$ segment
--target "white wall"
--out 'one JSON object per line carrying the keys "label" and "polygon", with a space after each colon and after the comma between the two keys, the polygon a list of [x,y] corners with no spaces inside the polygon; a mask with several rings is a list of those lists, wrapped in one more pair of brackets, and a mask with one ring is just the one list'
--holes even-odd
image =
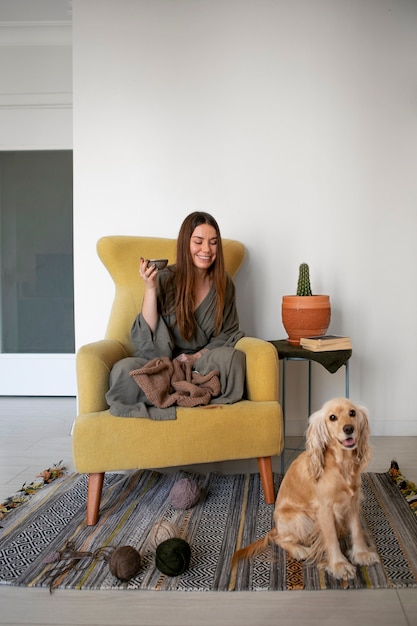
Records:
{"label": "white wall", "polygon": [[[224,236],[244,241],[248,256],[236,280],[240,318],[245,332],[268,339],[285,337],[280,311],[282,294],[294,293],[299,262],[310,263],[313,291],[331,295],[332,315],[331,332],[351,335],[354,348],[350,370],[351,397],[369,406],[374,434],[417,434],[417,418],[413,394],[417,378],[415,310],[417,301],[415,286],[417,207],[416,203],[417,125],[416,115],[417,3],[411,0],[138,0],[73,0],[74,122],[75,187],[74,192],[76,332],[77,346],[103,337],[113,294],[112,284],[96,256],[95,243],[104,234],[136,234],[175,237],[184,216],[195,209],[211,211],[218,220]],[[290,364],[289,434],[304,431],[306,391],[302,364]],[[314,406],[344,390],[343,370],[332,376],[318,366],[314,368]]]}
{"label": "white wall", "polygon": [[[29,150],[72,149],[72,34],[70,21],[50,21],[23,19],[7,22],[9,3],[4,0],[0,1],[0,150]],[[26,11],[30,8],[25,5],[22,17],[26,16]]]}
{"label": "white wall", "polygon": [[[72,41],[71,18],[66,0],[0,0],[0,151],[72,149]],[[0,395],[72,395],[76,394],[75,357],[70,354],[39,355],[29,354],[0,354]],[[21,371],[31,371],[31,376],[22,378]],[[5,268],[1,268],[4,279]]]}

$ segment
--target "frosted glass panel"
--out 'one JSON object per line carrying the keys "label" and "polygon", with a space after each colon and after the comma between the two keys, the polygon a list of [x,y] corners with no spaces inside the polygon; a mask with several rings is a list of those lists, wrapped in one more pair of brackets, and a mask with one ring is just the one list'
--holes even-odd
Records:
{"label": "frosted glass panel", "polygon": [[74,353],[73,255],[72,196],[72,151],[26,151],[22,152],[0,152],[0,227],[1,249],[0,259],[1,275],[1,353]]}

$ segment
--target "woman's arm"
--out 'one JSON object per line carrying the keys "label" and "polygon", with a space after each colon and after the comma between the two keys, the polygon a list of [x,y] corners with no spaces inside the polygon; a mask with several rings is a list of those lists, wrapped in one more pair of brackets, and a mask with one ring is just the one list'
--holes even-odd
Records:
{"label": "woman's arm", "polygon": [[[160,313],[160,305],[159,300],[160,296],[164,294],[167,282],[166,270],[159,272],[155,272],[154,268],[147,268],[146,262],[144,266],[141,259],[141,275],[145,281],[145,292],[141,311],[137,316],[134,321],[131,328],[131,339],[134,346],[134,356],[143,358],[149,361],[155,358],[165,356],[172,359],[175,343],[170,329]],[[153,290],[153,282],[156,286]],[[170,282],[170,276],[167,281]]]}
{"label": "woman's arm", "polygon": [[[244,336],[244,332],[240,330],[235,299],[235,288],[232,280],[228,275],[227,279],[223,319],[221,332],[215,336],[215,330],[214,311],[211,312],[211,319],[201,320],[198,329],[198,336],[196,348],[202,346],[198,351],[192,354],[186,352],[179,355],[178,359],[184,361],[193,363],[199,358],[214,348],[223,347],[234,347],[237,341]],[[203,341],[205,337],[206,341]]]}
{"label": "woman's arm", "polygon": [[145,290],[141,313],[144,319],[148,325],[152,333],[154,333],[156,329],[158,321],[157,296],[157,278],[158,270],[153,266],[148,266],[148,260],[141,257],[139,273],[145,283]]}

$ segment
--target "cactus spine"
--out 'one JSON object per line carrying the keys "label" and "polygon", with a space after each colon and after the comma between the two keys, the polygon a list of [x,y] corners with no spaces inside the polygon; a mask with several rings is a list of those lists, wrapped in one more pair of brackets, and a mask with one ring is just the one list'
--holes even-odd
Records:
{"label": "cactus spine", "polygon": [[299,274],[297,288],[297,296],[311,296],[312,294],[310,282],[309,271],[309,267],[307,263],[302,263],[299,267]]}

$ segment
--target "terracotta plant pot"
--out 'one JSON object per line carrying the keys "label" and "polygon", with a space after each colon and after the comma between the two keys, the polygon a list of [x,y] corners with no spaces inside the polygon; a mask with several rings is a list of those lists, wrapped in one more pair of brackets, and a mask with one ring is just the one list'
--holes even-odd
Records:
{"label": "terracotta plant pot", "polygon": [[330,299],[328,295],[320,295],[304,296],[288,295],[282,297],[282,323],[288,335],[287,341],[292,345],[300,345],[300,339],[304,337],[325,335],[330,323],[331,316]]}

